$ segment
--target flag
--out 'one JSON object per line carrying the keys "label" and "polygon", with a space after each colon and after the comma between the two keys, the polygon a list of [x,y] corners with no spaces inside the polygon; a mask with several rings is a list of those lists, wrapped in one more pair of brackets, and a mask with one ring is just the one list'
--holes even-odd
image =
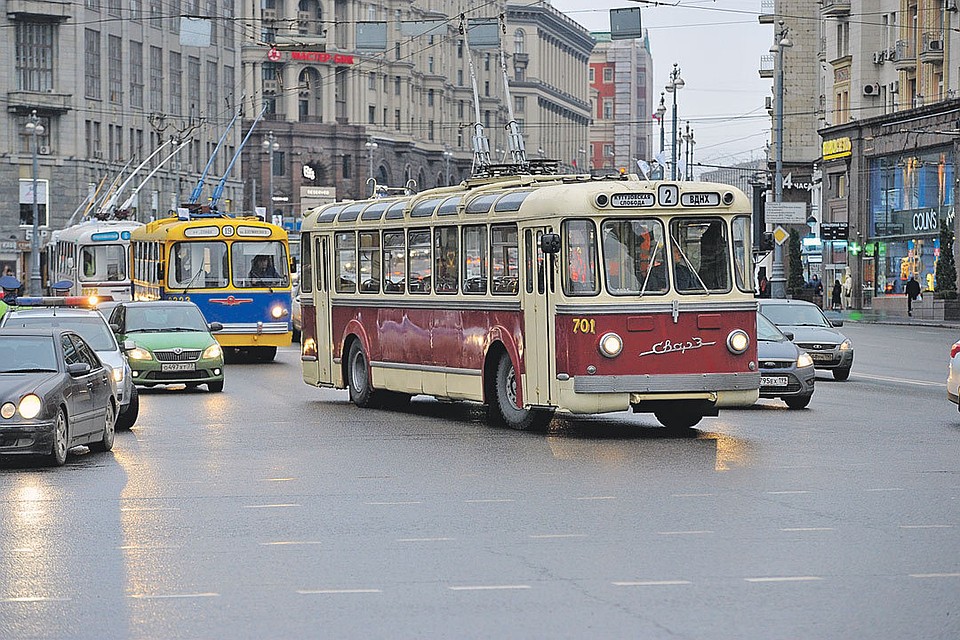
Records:
{"label": "flag", "polygon": [[667,163],[665,153],[662,149],[655,157],[656,162],[662,167],[665,167]]}
{"label": "flag", "polygon": [[644,177],[644,179],[649,180],[650,170],[651,172],[651,166],[646,161],[642,159],[638,159],[637,164],[640,170]]}
{"label": "flag", "polygon": [[683,180],[686,172],[686,162],[682,159],[678,161],[677,170],[679,180]]}

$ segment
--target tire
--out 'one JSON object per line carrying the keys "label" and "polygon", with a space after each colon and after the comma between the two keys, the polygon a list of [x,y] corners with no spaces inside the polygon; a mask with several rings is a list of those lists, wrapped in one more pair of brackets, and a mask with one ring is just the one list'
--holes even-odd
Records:
{"label": "tire", "polygon": [[134,426],[139,413],[139,393],[136,387],[132,385],[132,391],[130,399],[126,409],[121,411],[117,418],[116,424],[116,428],[122,430],[128,430]]}
{"label": "tire", "polygon": [[63,409],[60,408],[57,414],[54,427],[52,448],[50,453],[47,457],[47,462],[52,466],[63,466],[66,460],[68,447],[69,435],[69,425],[67,417]]}
{"label": "tire", "polygon": [[113,404],[108,404],[104,420],[104,425],[102,438],[100,441],[91,443],[88,445],[91,451],[98,452],[107,452],[112,450],[114,442],[116,426],[115,411]]}
{"label": "tire", "polygon": [[517,430],[531,430],[536,431],[545,430],[554,415],[552,411],[518,408],[517,403],[517,384],[515,368],[511,359],[507,354],[503,353],[497,363],[493,385],[493,392],[490,401],[490,419],[495,425],[508,427]]}
{"label": "tire", "polygon": [[840,381],[845,381],[849,378],[850,372],[850,368],[839,368],[833,370],[833,375],[835,380]]}
{"label": "tire", "polygon": [[359,340],[354,340],[349,348],[347,363],[347,377],[350,399],[357,407],[364,408],[375,406],[375,394],[371,385],[368,359]]}
{"label": "tire", "polygon": [[798,410],[806,408],[812,399],[812,395],[808,395],[806,396],[798,396],[783,398],[789,409],[794,410]]}
{"label": "tire", "polygon": [[207,383],[207,387],[210,392],[218,393],[223,391],[224,385],[224,381],[222,380],[218,382],[211,382]]}
{"label": "tire", "polygon": [[699,423],[703,417],[702,413],[696,411],[677,407],[673,409],[663,409],[656,411],[654,415],[661,424],[671,431],[684,431],[690,429]]}

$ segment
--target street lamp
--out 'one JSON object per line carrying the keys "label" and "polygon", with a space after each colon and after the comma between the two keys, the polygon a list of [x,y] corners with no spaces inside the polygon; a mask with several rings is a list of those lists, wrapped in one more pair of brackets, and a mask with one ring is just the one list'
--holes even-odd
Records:
{"label": "street lamp", "polygon": [[449,186],[451,181],[450,167],[450,163],[453,153],[448,150],[443,151],[443,156],[445,163],[445,178],[446,186]]}
{"label": "street lamp", "polygon": [[694,133],[693,129],[690,128],[690,124],[688,120],[685,129],[685,134],[683,135],[683,139],[686,144],[685,160],[686,172],[685,180],[693,180],[693,170],[692,165],[694,156],[693,149],[695,144]]}
{"label": "street lamp", "polygon": [[678,141],[677,102],[677,93],[686,85],[680,74],[680,70],[678,63],[674,63],[673,68],[670,74],[670,79],[665,88],[667,92],[673,93],[672,118],[672,132],[671,173],[673,181],[678,179],[677,162]]}
{"label": "street lamp", "polygon": [[374,152],[378,147],[378,143],[373,141],[369,141],[365,143],[368,153],[368,180],[373,179],[374,169]]}
{"label": "street lamp", "polygon": [[38,184],[38,162],[39,136],[43,135],[45,129],[41,123],[36,111],[33,109],[25,127],[27,134],[31,136],[32,142],[32,227],[31,250],[30,287],[32,295],[41,295],[40,256],[39,241],[39,227]]}
{"label": "street lamp", "polygon": [[[582,165],[586,165],[586,150],[583,148],[578,148],[577,152],[578,154],[578,162],[580,162],[580,158],[583,158]],[[587,168],[584,166],[578,166],[578,170],[582,172]]]}
{"label": "street lamp", "polygon": [[665,93],[661,91],[661,96],[659,104],[657,108],[656,113],[660,126],[660,153],[658,157],[660,166],[659,169],[660,178],[662,181],[665,177],[665,168],[663,165],[663,155],[665,147],[665,139],[664,118],[666,111],[666,109],[664,101]]}
{"label": "street lamp", "polygon": [[[787,36],[789,31],[784,25],[784,21],[780,19],[779,24],[780,29],[777,35],[777,44],[771,50],[776,56],[775,117],[775,165],[774,188],[774,202],[778,203],[782,202],[783,138],[784,58],[784,48],[791,47],[792,43]],[[770,286],[771,298],[786,298],[786,280],[783,262],[783,249],[781,243],[775,242]]]}
{"label": "street lamp", "polygon": [[269,217],[265,220],[271,223],[273,214],[274,179],[274,152],[279,150],[280,145],[276,140],[273,132],[269,131],[266,137],[262,142],[262,147],[268,154],[269,169],[268,192],[268,199],[267,214]]}

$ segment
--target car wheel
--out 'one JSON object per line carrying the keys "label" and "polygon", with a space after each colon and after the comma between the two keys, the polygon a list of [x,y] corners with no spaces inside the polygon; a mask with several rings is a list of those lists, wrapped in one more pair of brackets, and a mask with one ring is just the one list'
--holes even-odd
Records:
{"label": "car wheel", "polygon": [[697,425],[703,419],[703,414],[699,411],[677,407],[678,408],[656,410],[654,414],[657,420],[670,431],[685,431]]}
{"label": "car wheel", "polygon": [[208,390],[211,392],[216,392],[218,393],[223,391],[224,385],[224,381],[220,380],[222,381],[216,382],[211,382],[207,383]]}
{"label": "car wheel", "polygon": [[61,407],[58,411],[54,426],[53,434],[53,439],[51,453],[47,456],[47,460],[51,466],[63,466],[66,461],[68,446],[69,427],[67,417],[63,409]]}
{"label": "car wheel", "polygon": [[373,406],[375,393],[371,385],[367,357],[359,340],[355,340],[350,346],[347,364],[347,374],[350,398],[355,405],[362,408]]}
{"label": "car wheel", "polygon": [[839,368],[833,370],[833,375],[836,381],[845,381],[849,378],[850,372],[850,368]]}
{"label": "car wheel", "polygon": [[517,376],[512,360],[507,353],[502,353],[498,362],[493,383],[493,392],[490,404],[490,416],[493,423],[498,426],[504,426],[518,430],[545,430],[552,418],[553,412],[544,410],[526,409],[518,407],[517,398]]}
{"label": "car wheel", "polygon": [[796,410],[803,409],[807,407],[812,399],[812,395],[808,395],[804,396],[798,396],[783,398],[784,401],[789,409]]}
{"label": "car wheel", "polygon": [[106,409],[104,420],[104,425],[102,433],[102,438],[100,441],[91,443],[88,445],[92,452],[105,452],[110,451],[113,447],[115,436],[115,414],[113,404],[109,403]]}
{"label": "car wheel", "polygon": [[137,387],[133,386],[130,401],[125,409],[121,411],[117,419],[116,424],[117,429],[128,430],[134,426],[139,413],[139,394]]}

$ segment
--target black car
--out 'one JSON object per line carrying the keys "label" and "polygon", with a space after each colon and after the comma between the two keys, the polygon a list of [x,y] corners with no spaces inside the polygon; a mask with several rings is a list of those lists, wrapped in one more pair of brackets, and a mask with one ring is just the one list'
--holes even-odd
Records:
{"label": "black car", "polygon": [[108,369],[100,360],[93,349],[76,333],[61,329],[38,328],[34,329],[0,329],[0,455],[42,455],[52,466],[64,465],[69,448],[83,444],[95,451],[109,451],[113,447],[118,404],[115,385]]}

